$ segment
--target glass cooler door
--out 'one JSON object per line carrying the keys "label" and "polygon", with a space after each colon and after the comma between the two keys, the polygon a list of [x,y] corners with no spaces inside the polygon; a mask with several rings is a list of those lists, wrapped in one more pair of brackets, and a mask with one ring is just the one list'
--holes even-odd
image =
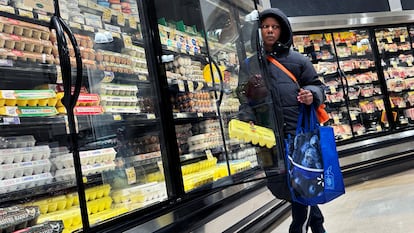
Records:
{"label": "glass cooler door", "polygon": [[386,87],[389,94],[389,99],[391,107],[393,120],[395,123],[395,128],[406,128],[413,125],[413,116],[414,96],[413,87],[414,82],[413,55],[412,39],[413,35],[413,29],[405,26],[400,27],[386,28],[381,28],[375,29],[375,35],[376,37],[386,82]]}
{"label": "glass cooler door", "polygon": [[[219,187],[223,184],[229,185],[245,179],[244,175],[257,168],[256,149],[251,145],[236,139],[229,139],[228,127],[229,121],[237,115],[239,104],[235,91],[238,81],[238,75],[239,61],[246,56],[245,48],[240,48],[240,28],[244,26],[244,16],[254,10],[254,2],[244,1],[237,2],[215,1],[173,1],[155,1],[161,43],[163,48],[162,54],[174,117],[176,137],[179,150],[177,154],[180,158],[184,192],[197,191]],[[235,173],[242,175],[233,180]],[[187,9],[192,9],[190,13]]]}
{"label": "glass cooler door", "polygon": [[5,232],[14,232],[26,228],[30,232],[47,231],[62,231],[64,226],[67,232],[74,226],[81,229],[82,225],[73,161],[72,148],[67,127],[68,119],[62,110],[57,110],[62,106],[61,95],[56,90],[61,89],[60,70],[57,59],[56,36],[49,28],[50,16],[54,13],[52,1],[47,5],[37,5],[27,1],[1,1],[0,6],[0,180],[0,205],[1,213],[0,231]]}
{"label": "glass cooler door", "polygon": [[[158,78],[149,74],[147,64],[147,46],[143,41],[138,4],[136,1],[121,2],[95,1],[61,1],[60,6],[61,16],[70,27],[79,46],[83,67],[81,90],[74,110],[80,159],[87,213],[87,223],[93,228],[108,219],[112,219],[130,212],[144,209],[168,198],[164,178],[164,169],[161,162],[163,155],[161,151],[161,122],[159,117],[157,92],[154,80]],[[69,47],[70,60],[74,71],[74,51]],[[74,223],[70,222],[64,227],[72,230],[80,228]],[[62,172],[57,168],[56,173]]]}

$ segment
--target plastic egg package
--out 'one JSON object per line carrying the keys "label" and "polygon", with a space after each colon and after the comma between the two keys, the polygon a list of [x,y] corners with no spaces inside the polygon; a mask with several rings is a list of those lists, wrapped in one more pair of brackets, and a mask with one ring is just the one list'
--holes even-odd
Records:
{"label": "plastic egg package", "polygon": [[36,141],[34,137],[31,135],[22,135],[24,136],[6,137],[0,137],[0,147],[1,149],[14,148],[31,147],[35,146]]}
{"label": "plastic egg package", "polygon": [[116,151],[112,148],[107,148],[105,149],[94,150],[88,151],[84,151],[80,152],[80,157],[82,166],[83,165],[91,165],[99,163],[104,163],[115,160],[116,155]]}
{"label": "plastic egg package", "polygon": [[138,87],[135,85],[129,85],[111,84],[107,84],[103,83],[100,87],[100,94],[103,95],[108,95],[127,96],[136,96],[138,92]]}
{"label": "plastic egg package", "polygon": [[47,146],[35,146],[33,147],[12,148],[10,149],[0,149],[0,164],[7,164],[25,162],[40,160],[44,159],[48,159],[50,155],[50,148]]}
{"label": "plastic egg package", "polygon": [[38,174],[38,175],[27,176],[5,180],[0,181],[0,193],[7,193],[20,190],[36,187],[52,183],[53,177],[48,171],[47,173]]}
{"label": "plastic egg package", "polygon": [[49,172],[51,168],[51,164],[49,160],[47,159],[45,160],[32,161],[26,162],[16,163],[10,164],[0,165],[0,180],[2,179],[6,179],[19,178],[24,176],[28,176],[41,174],[44,173]]}

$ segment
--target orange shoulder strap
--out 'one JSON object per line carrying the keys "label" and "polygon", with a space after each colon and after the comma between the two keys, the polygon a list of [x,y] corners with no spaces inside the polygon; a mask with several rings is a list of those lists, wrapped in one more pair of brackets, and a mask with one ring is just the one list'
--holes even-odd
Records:
{"label": "orange shoulder strap", "polygon": [[274,58],[270,56],[267,56],[267,59],[275,65],[290,77],[293,81],[297,83],[297,80],[295,76],[284,66]]}
{"label": "orange shoulder strap", "polygon": [[[316,110],[316,112],[319,122],[323,124],[324,123],[329,120],[329,115],[326,111],[325,108],[325,104],[320,104]],[[284,66],[274,58],[270,56],[267,56],[267,59],[280,69],[285,73],[296,83],[297,83],[297,80],[295,76]]]}

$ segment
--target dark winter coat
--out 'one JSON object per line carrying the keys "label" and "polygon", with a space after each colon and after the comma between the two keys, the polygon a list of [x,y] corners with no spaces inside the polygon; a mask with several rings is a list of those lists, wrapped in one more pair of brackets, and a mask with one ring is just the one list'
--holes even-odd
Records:
{"label": "dark winter coat", "polygon": [[[317,106],[324,102],[325,98],[324,89],[324,85],[319,78],[311,62],[303,55],[291,49],[293,39],[293,35],[289,21],[285,14],[275,7],[264,11],[259,16],[260,21],[269,16],[277,19],[281,27],[281,35],[279,40],[274,46],[272,52],[266,52],[266,56],[272,56],[289,70],[296,78],[298,83],[294,82],[291,78],[265,58],[266,68],[269,76],[263,78],[257,54],[251,57],[242,62],[240,66],[239,83],[237,91],[238,97],[241,103],[239,111],[239,119],[245,121],[251,121],[258,125],[274,129],[278,129],[274,132],[280,132],[282,138],[289,134],[295,134],[299,110],[299,103],[297,99],[299,88],[310,90],[313,93],[314,105]],[[267,173],[279,173],[285,169],[283,161],[284,155],[279,154],[274,150],[264,152],[262,148],[261,153],[273,153],[271,164],[261,162]],[[286,185],[283,177],[269,179],[269,188],[275,195],[284,199],[290,199],[282,195],[276,195],[273,189],[281,189],[275,186],[275,181]],[[257,33],[257,25],[253,32],[253,45],[257,50],[256,43]],[[275,124],[274,117],[278,117],[279,121],[278,125]],[[259,158],[264,156],[259,154]],[[272,179],[274,183],[272,188]]]}

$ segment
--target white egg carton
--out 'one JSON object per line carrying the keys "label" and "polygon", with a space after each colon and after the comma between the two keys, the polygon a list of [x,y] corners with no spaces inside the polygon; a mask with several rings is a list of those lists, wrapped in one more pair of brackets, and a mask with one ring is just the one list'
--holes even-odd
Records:
{"label": "white egg carton", "polygon": [[100,87],[100,94],[103,95],[109,95],[128,96],[136,96],[138,92],[138,87],[135,85],[115,84],[102,83]]}
{"label": "white egg carton", "polygon": [[34,147],[36,142],[35,138],[31,135],[22,135],[24,136],[6,137],[0,137],[0,148],[4,149],[13,148],[32,147]]}
{"label": "white egg carton", "polygon": [[54,177],[56,181],[60,182],[61,181],[74,181],[76,178],[75,172],[74,168],[66,168],[64,169],[56,170]]}
{"label": "white egg carton", "polygon": [[46,146],[38,146],[30,147],[16,148],[4,149],[0,149],[0,164],[7,164],[24,162],[40,160],[47,159],[50,157],[50,150],[49,146],[45,145]]}
{"label": "white egg carton", "polygon": [[107,171],[114,170],[116,166],[115,162],[113,161],[107,161],[109,162],[99,163],[98,163],[91,165],[82,166],[82,171],[83,175],[90,175],[100,173]]}
{"label": "white egg carton", "polygon": [[81,164],[84,165],[92,165],[98,163],[102,163],[109,162],[114,160],[116,156],[116,152],[114,148],[104,148],[106,149],[102,149],[87,151],[82,151],[80,152],[80,156]]}
{"label": "white egg carton", "polygon": [[74,167],[73,156],[71,153],[66,153],[68,154],[63,154],[55,156],[52,156],[54,157],[50,159],[53,164],[57,170],[63,169],[70,168]]}
{"label": "white egg carton", "polygon": [[7,193],[11,192],[25,189],[40,186],[42,186],[46,184],[50,184],[52,182],[53,178],[53,177],[50,172],[46,172],[48,173],[44,173],[36,175],[29,176],[25,176],[18,178],[11,179],[5,180],[0,181],[0,193]]}
{"label": "white egg carton", "polygon": [[105,95],[101,95],[101,105],[104,106],[137,106],[138,104],[138,98],[135,96],[115,96]]}
{"label": "white egg carton", "polygon": [[8,179],[19,178],[25,176],[37,175],[40,174],[44,173],[49,172],[51,168],[51,164],[49,160],[45,159],[46,160],[42,160],[25,162],[9,164],[0,165],[0,180],[4,179]]}

